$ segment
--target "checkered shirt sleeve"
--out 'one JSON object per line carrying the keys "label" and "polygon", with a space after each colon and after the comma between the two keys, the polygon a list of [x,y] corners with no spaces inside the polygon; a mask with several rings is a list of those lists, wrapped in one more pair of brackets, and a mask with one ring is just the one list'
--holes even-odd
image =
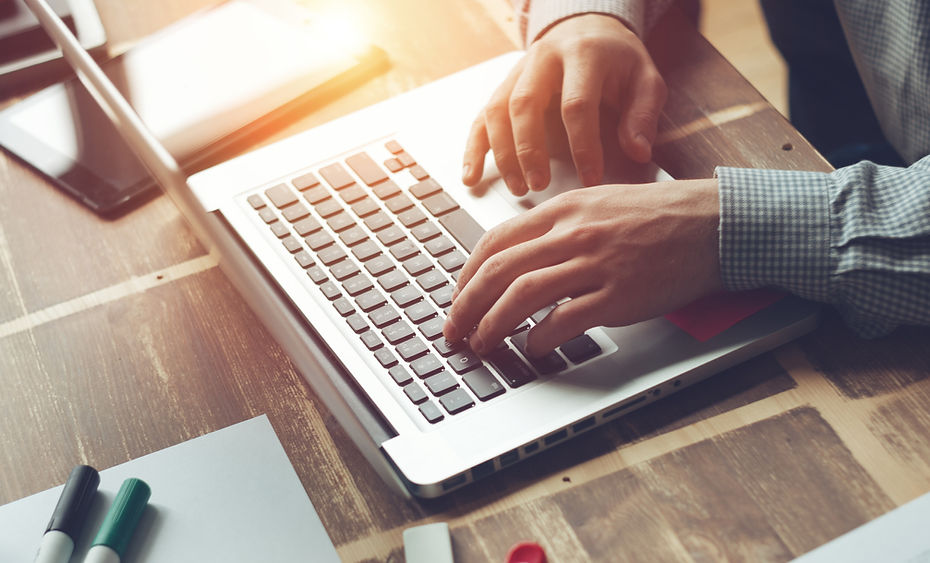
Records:
{"label": "checkered shirt sleeve", "polygon": [[746,169],[719,167],[716,172],[720,187],[720,253],[723,283],[729,291],[773,286],[813,300],[834,304],[852,328],[865,337],[881,336],[901,324],[930,324],[930,155],[907,168],[883,167],[866,161],[828,173]]}
{"label": "checkered shirt sleeve", "polygon": [[589,13],[597,13],[611,15],[621,20],[642,38],[674,0],[512,0],[516,11],[520,30],[527,46],[551,27],[560,21],[574,15]]}

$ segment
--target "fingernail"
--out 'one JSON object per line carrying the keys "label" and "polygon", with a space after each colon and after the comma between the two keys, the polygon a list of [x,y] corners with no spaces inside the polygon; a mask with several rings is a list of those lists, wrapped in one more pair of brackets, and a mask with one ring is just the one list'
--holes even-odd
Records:
{"label": "fingernail", "polygon": [[457,331],[456,327],[454,323],[451,319],[451,317],[447,317],[444,323],[443,328],[443,335],[447,340],[451,341],[455,341],[457,336]]}
{"label": "fingernail", "polygon": [[510,174],[505,178],[505,182],[511,191],[517,193],[521,193],[525,190],[522,190],[523,183],[522,179],[519,175],[515,174]]}
{"label": "fingernail", "polygon": [[598,179],[596,177],[594,170],[589,168],[585,168],[581,170],[581,175],[582,183],[586,186],[590,186],[596,183]]}
{"label": "fingernail", "polygon": [[470,164],[465,164],[463,167],[462,175],[463,181],[467,181],[470,176],[471,168]]}
{"label": "fingernail", "polygon": [[472,350],[479,355],[484,353],[484,343],[480,336],[476,331],[469,340],[469,344]]}
{"label": "fingernail", "polygon": [[530,170],[527,174],[527,178],[529,185],[530,189],[537,191],[544,189],[544,179],[543,175],[540,171],[536,170]]}

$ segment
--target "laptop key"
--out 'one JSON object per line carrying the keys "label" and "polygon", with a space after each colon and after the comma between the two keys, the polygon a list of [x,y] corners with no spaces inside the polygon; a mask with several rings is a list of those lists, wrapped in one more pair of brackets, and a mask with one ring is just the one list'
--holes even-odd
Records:
{"label": "laptop key", "polygon": [[424,300],[415,303],[404,309],[404,311],[407,316],[414,324],[418,324],[435,315],[436,311],[430,303]]}
{"label": "laptop key", "polygon": [[361,340],[366,346],[369,350],[373,351],[383,346],[383,344],[380,339],[375,332],[369,330],[361,334]]}
{"label": "laptop key", "polygon": [[276,221],[270,225],[270,229],[275,236],[280,239],[285,237],[290,234],[290,230],[285,224]]}
{"label": "laptop key", "polygon": [[464,348],[464,343],[460,341],[455,342],[451,342],[443,338],[437,338],[433,344],[433,345],[437,352],[443,357],[447,357],[452,355]]}
{"label": "laptop key", "polygon": [[397,173],[404,168],[396,158],[390,158],[384,161],[385,167],[393,173]]}
{"label": "laptop key", "polygon": [[368,216],[378,211],[380,208],[374,200],[369,197],[365,196],[365,198],[355,202],[350,206],[352,210],[358,217],[363,218]]}
{"label": "laptop key", "polygon": [[325,219],[343,211],[342,207],[338,202],[333,199],[327,199],[315,205],[315,209],[319,215]]}
{"label": "laptop key", "polygon": [[380,329],[400,319],[399,313],[390,305],[385,305],[369,313],[369,318],[376,327]]}
{"label": "laptop key", "polygon": [[318,186],[310,189],[303,193],[304,197],[310,204],[315,206],[321,202],[330,198],[331,196],[329,192],[322,186]]}
{"label": "laptop key", "polygon": [[397,261],[403,261],[413,257],[420,253],[418,247],[408,240],[406,240],[391,247],[390,251]]}
{"label": "laptop key", "polygon": [[423,204],[430,213],[438,217],[459,208],[459,206],[446,192],[439,192],[423,200]]}
{"label": "laptop key", "polygon": [[404,227],[411,228],[424,222],[427,221],[427,217],[420,209],[413,207],[403,212],[398,215],[398,220]]}
{"label": "laptop key", "polygon": [[421,293],[415,286],[407,285],[391,293],[391,298],[399,307],[404,308],[409,306],[423,298]]}
{"label": "laptop key", "polygon": [[541,374],[547,374],[559,372],[567,368],[565,360],[561,358],[558,353],[552,351],[542,357],[532,357],[528,356],[525,349],[528,335],[528,331],[523,331],[516,334],[511,337],[511,341],[529,362],[534,369]]}
{"label": "laptop key", "polygon": [[328,280],[328,276],[324,270],[318,266],[314,266],[307,270],[307,274],[313,282],[317,284],[321,284]]}
{"label": "laptop key", "polygon": [[460,375],[470,371],[482,365],[481,360],[471,349],[467,348],[449,357],[447,361],[454,371]]}
{"label": "laptop key", "polygon": [[346,254],[341,247],[333,245],[321,250],[317,253],[317,257],[323,265],[330,266],[346,258]]}
{"label": "laptop key", "polygon": [[437,306],[443,309],[450,306],[452,302],[452,294],[454,290],[454,285],[446,285],[430,293],[431,299],[435,302]]}
{"label": "laptop key", "polygon": [[440,403],[449,413],[454,415],[467,409],[474,405],[474,401],[463,388],[458,388],[439,398]]}
{"label": "laptop key", "polygon": [[288,251],[292,254],[298,252],[303,248],[299,240],[291,236],[288,236],[281,240],[283,244]]}
{"label": "laptop key", "polygon": [[355,183],[339,192],[339,196],[345,203],[350,205],[367,197],[366,191],[360,186]]}
{"label": "laptop key", "polygon": [[378,211],[378,212],[365,218],[364,223],[371,231],[375,232],[393,225],[393,221],[387,214],[382,211]]}
{"label": "laptop key", "polygon": [[386,301],[379,291],[372,289],[354,298],[356,303],[363,312],[369,312],[385,304]]}
{"label": "laptop key", "polygon": [[309,253],[304,250],[301,250],[294,256],[296,260],[301,267],[305,269],[312,266],[316,263],[313,258]]}
{"label": "laptop key", "polygon": [[417,281],[418,285],[428,292],[435,290],[447,284],[446,276],[440,271],[434,269],[424,273],[417,277]]}
{"label": "laptop key", "polygon": [[367,323],[363,317],[357,313],[352,313],[346,320],[350,327],[356,334],[360,334],[367,331],[368,327]]}
{"label": "laptop key", "polygon": [[340,239],[346,246],[350,247],[365,241],[369,240],[368,234],[363,229],[357,225],[355,225],[344,231],[339,234]]}
{"label": "laptop key", "polygon": [[422,166],[418,165],[413,165],[409,170],[410,174],[416,179],[421,181],[429,178],[429,174]]}
{"label": "laptop key", "polygon": [[304,242],[314,251],[318,251],[334,243],[334,241],[328,233],[324,231],[320,231],[310,235],[310,236],[304,238]]}
{"label": "laptop key", "polygon": [[379,363],[385,368],[389,368],[392,367],[398,363],[397,359],[389,349],[385,348],[381,348],[376,350],[374,354]]}
{"label": "laptop key", "polygon": [[334,232],[338,233],[347,229],[356,224],[354,219],[349,214],[344,211],[340,211],[340,212],[330,217],[327,221],[327,223]]}
{"label": "laptop key", "polygon": [[366,275],[354,275],[343,282],[343,287],[348,295],[354,297],[369,290],[374,286],[372,282]]}
{"label": "laptop key", "polygon": [[270,224],[277,221],[277,216],[269,207],[265,207],[259,210],[259,216],[266,224]]}
{"label": "laptop key", "polygon": [[382,329],[382,334],[390,344],[395,345],[413,336],[414,333],[410,326],[405,321],[399,320]]}
{"label": "laptop key", "polygon": [[404,151],[404,150],[398,141],[394,140],[390,140],[385,143],[385,148],[390,152],[395,155],[396,155]]}
{"label": "laptop key", "polygon": [[386,292],[392,292],[406,285],[408,278],[401,272],[396,269],[378,277],[378,283]]}
{"label": "laptop key", "polygon": [[336,309],[343,317],[347,317],[355,312],[354,306],[351,303],[346,297],[340,297],[334,301],[333,300],[333,304]]}
{"label": "laptop key", "polygon": [[319,287],[324,294],[329,300],[334,300],[341,296],[341,292],[337,286],[331,281],[326,281]]}
{"label": "laptop key", "polygon": [[429,350],[425,343],[420,338],[416,337],[398,344],[395,348],[396,351],[404,361],[409,362],[417,358],[426,354]]}
{"label": "laptop key", "polygon": [[454,376],[448,372],[443,371],[428,377],[422,382],[433,395],[438,396],[448,392],[457,387],[458,387],[458,383]]}
{"label": "laptop key", "polygon": [[391,180],[388,180],[371,188],[373,192],[380,200],[385,201],[401,193],[401,190],[399,186]]}
{"label": "laptop key", "polygon": [[426,400],[429,398],[417,382],[411,382],[404,387],[403,391],[414,404],[419,404]]}
{"label": "laptop key", "polygon": [[413,207],[413,202],[405,195],[401,193],[385,201],[386,206],[391,213],[397,214]]}
{"label": "laptop key", "polygon": [[352,249],[352,252],[359,261],[364,262],[381,254],[381,248],[372,240],[366,240]]}
{"label": "laptop key", "polygon": [[410,193],[420,200],[439,192],[442,191],[442,187],[433,179],[427,179],[417,183],[409,188]]}
{"label": "laptop key", "polygon": [[435,340],[441,336],[444,322],[443,318],[437,316],[430,319],[419,325],[418,329],[427,340]]}
{"label": "laptop key", "polygon": [[403,386],[408,384],[413,381],[412,377],[406,369],[402,365],[398,365],[391,368],[388,373],[395,382],[399,385]]}
{"label": "laptop key", "polygon": [[312,173],[307,173],[305,174],[293,179],[292,183],[298,190],[303,191],[313,187],[319,185],[319,181],[317,177]]}
{"label": "laptop key", "polygon": [[486,367],[482,366],[480,368],[470,371],[462,376],[463,381],[479,400],[486,401],[501,394],[505,391],[504,387],[490,371]]}
{"label": "laptop key", "polygon": [[419,410],[429,423],[434,424],[443,420],[444,416],[437,406],[431,401],[429,401],[420,405]]}
{"label": "laptop key", "polygon": [[302,203],[296,203],[282,210],[283,217],[289,222],[293,223],[308,216],[310,212]]}
{"label": "laptop key", "polygon": [[257,194],[253,194],[247,197],[247,201],[252,207],[253,209],[257,210],[265,207],[265,203],[261,196]]}
{"label": "laptop key", "polygon": [[345,188],[355,183],[354,180],[340,163],[334,163],[320,169],[319,172],[323,178],[333,189],[338,190]]}
{"label": "laptop key", "polygon": [[394,263],[387,255],[380,255],[366,262],[365,265],[366,270],[372,275],[376,277],[380,276],[394,269]]}
{"label": "laptop key", "polygon": [[366,153],[362,152],[346,158],[346,163],[362,180],[367,186],[372,186],[388,179],[388,177],[379,165]]}
{"label": "laptop key", "polygon": [[297,202],[298,200],[296,195],[286,184],[279,184],[266,190],[265,194],[275,207],[282,209]]}
{"label": "laptop key", "polygon": [[418,276],[433,268],[432,262],[425,256],[419,254],[403,261],[403,268],[412,276]]}
{"label": "laptop key", "polygon": [[294,229],[300,236],[305,237],[323,228],[317,220],[312,217],[307,217],[294,224]]}
{"label": "laptop key", "polygon": [[420,242],[425,242],[441,234],[441,232],[435,224],[431,222],[427,222],[411,229],[411,234]]}
{"label": "laptop key", "polygon": [[470,253],[474,250],[475,246],[485,231],[464,209],[458,208],[446,214],[439,218],[439,222],[453,237],[460,244]]}
{"label": "laptop key", "polygon": [[444,369],[442,362],[432,354],[419,358],[410,363],[410,367],[416,376],[422,379],[439,372]]}
{"label": "laptop key", "polygon": [[345,260],[335,264],[330,268],[330,272],[336,280],[341,282],[354,276],[360,271],[357,265],[353,261]]}
{"label": "laptop key", "polygon": [[581,334],[559,347],[569,360],[576,364],[586,361],[600,354],[602,350],[592,338],[586,334]]}
{"label": "laptop key", "polygon": [[438,257],[449,252],[455,248],[451,240],[442,235],[441,237],[435,238],[424,244],[427,251],[434,257]]}
{"label": "laptop key", "polygon": [[488,358],[491,363],[509,385],[514,388],[521,386],[537,378],[533,371],[519,358],[515,352],[508,348],[503,350],[498,350],[492,353]]}

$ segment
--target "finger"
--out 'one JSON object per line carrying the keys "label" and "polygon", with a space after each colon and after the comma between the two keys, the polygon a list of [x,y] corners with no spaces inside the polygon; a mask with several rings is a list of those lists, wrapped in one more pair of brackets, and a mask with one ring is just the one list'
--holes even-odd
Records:
{"label": "finger", "polygon": [[606,309],[605,304],[606,291],[596,291],[579,295],[570,300],[560,304],[554,309],[530,331],[527,337],[526,351],[528,356],[541,357],[552,351],[556,347],[579,335],[590,328],[604,324],[602,317]]}
{"label": "finger", "polygon": [[667,96],[667,89],[664,81],[655,68],[651,66],[642,67],[635,74],[632,81],[632,88],[628,91],[624,111],[622,111],[618,128],[618,136],[621,149],[634,161],[646,163],[652,159],[652,144],[656,137],[659,117]]}
{"label": "finger", "polygon": [[478,269],[488,258],[508,248],[542,236],[550,230],[556,218],[555,213],[549,209],[551,205],[547,202],[492,228],[481,237],[465,263],[458,274],[454,296],[465,287]]}
{"label": "finger", "polygon": [[510,284],[500,298],[493,302],[488,310],[479,321],[475,330],[469,338],[469,344],[476,353],[485,354],[493,350],[517,326],[528,318],[535,312],[548,306],[567,296],[586,292],[591,289],[592,279],[578,275],[570,262],[563,262],[521,275]]}
{"label": "finger", "polygon": [[545,112],[554,92],[558,91],[561,65],[541,55],[529,60],[524,71],[515,84],[509,100],[509,108],[516,154],[524,180],[530,189],[536,191],[544,189],[550,182],[549,157],[546,147]]}
{"label": "finger", "polygon": [[572,257],[572,252],[563,248],[549,248],[549,241],[544,237],[531,240],[512,247],[506,248],[485,260],[472,279],[456,296],[449,311],[444,327],[444,335],[448,341],[456,341],[465,337],[479,322],[494,304],[518,278],[528,273],[568,260]]}
{"label": "finger", "polygon": [[466,186],[475,187],[481,179],[483,172],[485,155],[490,149],[483,111],[473,123],[467,141],[463,161],[462,181]]}
{"label": "finger", "polygon": [[561,105],[562,118],[568,138],[573,160],[581,182],[588,187],[599,182],[603,175],[603,151],[600,138],[599,117],[599,108],[603,86],[603,79],[597,66],[587,61],[575,61],[566,65],[563,79]]}
{"label": "finger", "polygon": [[492,96],[484,111],[487,136],[498,169],[508,188],[514,195],[521,196],[528,192],[516,154],[509,111],[509,104],[510,94],[522,69],[521,65],[513,70]]}

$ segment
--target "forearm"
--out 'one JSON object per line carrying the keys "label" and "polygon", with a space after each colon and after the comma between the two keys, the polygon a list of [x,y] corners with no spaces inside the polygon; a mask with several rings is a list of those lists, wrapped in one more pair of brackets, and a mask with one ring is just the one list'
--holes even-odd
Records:
{"label": "forearm", "polygon": [[907,168],[882,167],[865,162],[829,173],[799,172],[719,168],[721,211],[720,244],[722,276],[725,288],[735,290],[766,286],[778,287],[807,298],[835,305],[853,329],[867,337],[882,335],[900,324],[930,324],[930,156]]}
{"label": "forearm", "polygon": [[655,22],[674,0],[513,0],[524,41],[528,45],[556,23],[571,16],[586,13],[598,13],[607,14],[618,18],[641,37],[645,36]]}

